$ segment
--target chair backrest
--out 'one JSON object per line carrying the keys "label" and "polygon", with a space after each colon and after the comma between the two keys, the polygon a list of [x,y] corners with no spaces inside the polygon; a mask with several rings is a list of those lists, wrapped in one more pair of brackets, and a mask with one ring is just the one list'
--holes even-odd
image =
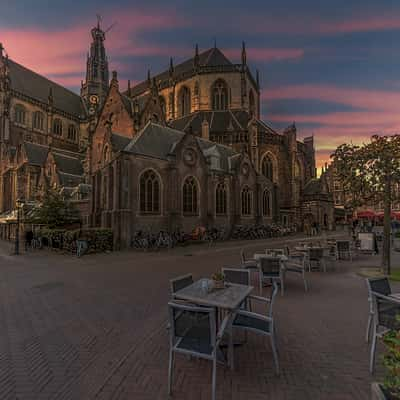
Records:
{"label": "chair backrest", "polygon": [[276,275],[280,273],[281,271],[281,260],[279,257],[267,256],[268,257],[264,257],[260,258],[260,268],[264,276],[265,275]]}
{"label": "chair backrest", "polygon": [[222,273],[224,274],[225,280],[226,281],[232,283],[250,286],[250,271],[247,269],[222,268]]}
{"label": "chair backrest", "polygon": [[380,294],[376,292],[371,292],[371,300],[373,305],[373,309],[375,324],[391,330],[400,330],[400,323],[398,319],[400,316],[400,307],[398,303],[394,303],[390,298],[384,295]]}
{"label": "chair backrest", "polygon": [[310,260],[319,260],[323,258],[324,252],[323,248],[315,247],[309,249],[309,256]]}
{"label": "chair backrest", "polygon": [[179,339],[185,339],[185,349],[194,354],[201,352],[200,348],[214,348],[216,341],[216,316],[214,308],[201,307],[187,304],[176,303],[172,301],[168,303],[170,331],[170,342],[172,347]]}
{"label": "chair backrest", "polygon": [[170,280],[170,285],[172,295],[173,294],[182,289],[190,285],[194,282],[192,274],[187,274]]}
{"label": "chair backrest", "polygon": [[339,252],[345,252],[350,251],[350,242],[348,241],[340,240],[339,242],[339,239],[336,243],[337,248]]}
{"label": "chair backrest", "polygon": [[272,249],[266,249],[265,253],[268,255],[275,256],[281,255],[285,255],[285,250],[283,249],[274,248]]}
{"label": "chair backrest", "polygon": [[367,279],[369,294],[372,292],[375,292],[386,296],[391,294],[391,289],[390,284],[388,278],[384,277],[380,278],[371,278]]}

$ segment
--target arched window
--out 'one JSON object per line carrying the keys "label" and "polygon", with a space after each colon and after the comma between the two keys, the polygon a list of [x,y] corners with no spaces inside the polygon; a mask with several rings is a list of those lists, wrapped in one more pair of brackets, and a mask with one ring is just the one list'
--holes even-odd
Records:
{"label": "arched window", "polygon": [[166,118],[166,101],[164,97],[162,96],[160,96],[159,102],[160,100],[160,105],[164,118]]}
{"label": "arched window", "polygon": [[263,193],[262,202],[262,212],[263,216],[270,217],[272,214],[272,207],[271,194],[269,190],[267,189],[265,189]]}
{"label": "arched window", "polygon": [[107,144],[104,148],[103,153],[103,165],[107,164],[111,159],[110,149],[109,148]]}
{"label": "arched window", "polygon": [[241,211],[242,215],[247,216],[251,215],[252,213],[252,193],[248,186],[246,186],[242,189],[241,196]]}
{"label": "arched window", "polygon": [[20,104],[17,104],[15,107],[15,122],[21,124],[25,125],[26,123],[26,110],[24,106]]}
{"label": "arched window", "polygon": [[156,214],[160,213],[160,181],[156,173],[152,170],[147,170],[141,175],[140,182],[140,209],[141,213],[147,213]]}
{"label": "arched window", "polygon": [[181,117],[190,114],[191,110],[191,93],[189,88],[185,86],[183,87],[182,87],[179,93],[178,100],[178,106],[179,116]]}
{"label": "arched window", "polygon": [[77,137],[77,131],[75,126],[71,124],[70,124],[68,128],[68,139],[72,141],[76,141]]}
{"label": "arched window", "polygon": [[215,206],[216,210],[216,214],[223,215],[227,214],[227,192],[225,184],[221,183],[219,183],[216,187],[215,198],[215,202],[216,202]]}
{"label": "arched window", "polygon": [[44,116],[42,112],[38,111],[35,111],[33,115],[33,128],[38,130],[43,131],[44,127]]}
{"label": "arched window", "polygon": [[183,186],[182,197],[183,209],[183,213],[190,214],[198,214],[198,190],[196,180],[192,177],[188,177],[185,181]]}
{"label": "arched window", "polygon": [[250,90],[249,95],[249,111],[250,117],[254,117],[256,113],[255,100],[253,90]]}
{"label": "arched window", "polygon": [[53,128],[52,130],[54,135],[62,136],[63,130],[62,122],[61,119],[57,118],[53,120]]}
{"label": "arched window", "polygon": [[212,109],[215,110],[226,110],[228,107],[228,89],[226,83],[222,80],[219,79],[213,84],[211,92],[212,98]]}
{"label": "arched window", "polygon": [[301,172],[299,160],[296,160],[294,166],[294,175],[296,178],[300,177],[300,170]]}
{"label": "arched window", "polygon": [[261,170],[262,174],[263,175],[267,178],[272,181],[273,179],[273,164],[271,159],[268,155],[264,157],[262,161],[262,166]]}

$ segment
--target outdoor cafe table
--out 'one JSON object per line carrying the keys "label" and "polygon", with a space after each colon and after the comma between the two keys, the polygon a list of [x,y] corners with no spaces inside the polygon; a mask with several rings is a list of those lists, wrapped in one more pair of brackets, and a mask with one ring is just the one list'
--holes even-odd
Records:
{"label": "outdoor cafe table", "polygon": [[[187,301],[204,306],[215,307],[225,310],[232,311],[236,310],[250,294],[253,290],[253,286],[241,285],[240,284],[226,283],[225,288],[208,290],[204,286],[212,287],[212,280],[204,278],[194,282],[194,283],[178,291],[174,295],[175,298]],[[202,283],[206,281],[206,285]]]}

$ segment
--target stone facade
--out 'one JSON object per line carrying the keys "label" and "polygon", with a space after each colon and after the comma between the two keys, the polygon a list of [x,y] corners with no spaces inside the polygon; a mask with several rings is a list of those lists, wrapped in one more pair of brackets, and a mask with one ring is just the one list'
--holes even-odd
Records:
{"label": "stone facade", "polygon": [[[167,70],[157,75],[149,74],[144,81],[123,91],[119,87],[117,73],[113,72],[109,83],[108,63],[104,46],[105,34],[98,25],[91,30],[92,40],[88,56],[86,79],[82,84],[80,96],[40,76],[9,59],[0,46],[0,212],[10,212],[15,209],[17,199],[33,202],[38,200],[45,189],[51,187],[61,191],[68,198],[78,202],[93,225],[112,227],[122,244],[128,244],[134,231],[144,227],[151,230],[180,228],[189,231],[198,225],[232,227],[237,224],[278,223],[302,227],[304,219],[305,188],[309,182],[316,179],[313,136],[299,142],[295,124],[280,134],[260,119],[260,85],[258,71],[254,77],[247,63],[246,47],[243,43],[240,64],[234,64],[216,47],[200,53],[197,45],[191,59],[177,65],[171,60]],[[150,201],[141,189],[143,173],[148,179],[146,184],[154,186]],[[192,199],[196,200],[195,210],[188,212],[182,198]],[[185,185],[189,176],[191,185]]]}

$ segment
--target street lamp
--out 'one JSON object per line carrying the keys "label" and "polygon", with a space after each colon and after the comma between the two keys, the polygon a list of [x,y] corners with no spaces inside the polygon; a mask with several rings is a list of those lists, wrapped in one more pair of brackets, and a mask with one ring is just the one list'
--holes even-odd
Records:
{"label": "street lamp", "polygon": [[24,203],[22,199],[17,199],[16,203],[17,209],[17,223],[16,228],[15,247],[15,255],[19,255],[20,254],[19,250],[20,246],[20,208],[22,208]]}

